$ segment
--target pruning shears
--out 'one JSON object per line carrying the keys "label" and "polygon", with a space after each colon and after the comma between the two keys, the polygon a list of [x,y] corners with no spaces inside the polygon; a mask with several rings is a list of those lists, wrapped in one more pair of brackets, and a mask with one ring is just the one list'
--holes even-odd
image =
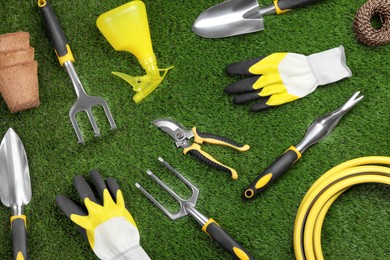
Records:
{"label": "pruning shears", "polygon": [[[214,158],[209,154],[201,149],[201,144],[206,143],[225,146],[232,148],[238,151],[243,152],[249,150],[250,146],[246,144],[245,145],[241,145],[226,138],[212,134],[206,133],[202,133],[197,131],[196,127],[194,127],[190,130],[182,128],[179,124],[169,119],[163,119],[165,118],[153,121],[153,124],[160,128],[163,131],[170,135],[175,141],[177,147],[185,148],[183,150],[184,154],[189,154],[193,156],[202,162],[217,169],[231,174],[233,180],[239,178],[236,170],[221,163]],[[192,145],[189,140],[193,138],[194,143],[193,141]]]}

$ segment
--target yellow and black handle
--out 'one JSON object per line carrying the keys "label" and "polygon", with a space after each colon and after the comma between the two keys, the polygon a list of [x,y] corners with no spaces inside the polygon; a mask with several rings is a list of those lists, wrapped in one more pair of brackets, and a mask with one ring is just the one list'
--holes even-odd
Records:
{"label": "yellow and black handle", "polygon": [[185,154],[189,154],[193,156],[202,162],[207,164],[221,171],[225,172],[230,173],[233,179],[238,179],[238,174],[234,169],[227,166],[221,163],[214,158],[209,154],[202,150],[200,144],[207,143],[225,146],[229,147],[241,152],[247,151],[250,147],[248,144],[242,145],[223,137],[213,134],[197,132],[196,127],[192,127],[192,131],[194,135],[194,142],[191,146],[184,149],[183,152]]}
{"label": "yellow and black handle", "polygon": [[312,4],[323,1],[321,0],[275,0],[274,3],[274,4],[276,8],[276,12],[277,14],[281,14],[291,10],[306,6],[307,5]]}
{"label": "yellow and black handle", "polygon": [[255,258],[251,256],[247,250],[234,239],[223,229],[212,219],[209,219],[207,223],[202,227],[202,230],[210,236],[221,246],[231,254],[237,259],[244,260],[251,260],[255,259]]}
{"label": "yellow and black handle", "polygon": [[246,144],[242,145],[228,139],[228,138],[212,134],[197,132],[196,127],[192,127],[192,131],[194,135],[194,142],[201,144],[205,142],[207,143],[225,146],[232,148],[238,151],[242,152],[246,151],[250,149],[250,146]]}
{"label": "yellow and black handle", "polygon": [[67,40],[61,27],[54,11],[50,4],[45,0],[38,0],[38,6],[40,7],[43,17],[44,22],[47,30],[48,35],[52,43],[61,66],[67,61],[71,61],[74,62],[74,58],[70,48]]}
{"label": "yellow and black handle", "polygon": [[265,189],[273,182],[289,169],[295,162],[301,158],[301,153],[292,145],[287,151],[273,162],[268,168],[258,175],[254,181],[253,181],[243,193],[243,197],[246,199],[253,199],[257,194]]}
{"label": "yellow and black handle", "polygon": [[10,221],[11,221],[12,238],[13,252],[13,259],[16,260],[27,260],[28,258],[27,240],[26,223],[26,216],[24,215],[16,215],[11,217]]}
{"label": "yellow and black handle", "polygon": [[189,147],[184,148],[183,153],[185,154],[189,154],[196,158],[200,161],[218,170],[232,174],[231,175],[232,179],[237,179],[238,177],[236,170],[221,163],[214,158],[209,154],[206,152],[202,150],[200,145],[196,143],[194,143]]}

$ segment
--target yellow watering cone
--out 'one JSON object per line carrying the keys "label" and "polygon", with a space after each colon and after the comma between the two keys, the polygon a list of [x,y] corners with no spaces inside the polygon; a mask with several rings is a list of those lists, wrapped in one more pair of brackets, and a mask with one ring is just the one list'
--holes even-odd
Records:
{"label": "yellow watering cone", "polygon": [[100,31],[115,50],[120,51],[127,51],[135,55],[142,67],[146,71],[146,75],[134,77],[120,72],[113,72],[113,74],[119,76],[130,84],[137,93],[132,99],[138,103],[153,91],[162,81],[171,67],[164,69],[158,69],[156,57],[153,51],[148,22],[145,5],[141,0],[135,0],[111,10],[99,16],[96,23]]}

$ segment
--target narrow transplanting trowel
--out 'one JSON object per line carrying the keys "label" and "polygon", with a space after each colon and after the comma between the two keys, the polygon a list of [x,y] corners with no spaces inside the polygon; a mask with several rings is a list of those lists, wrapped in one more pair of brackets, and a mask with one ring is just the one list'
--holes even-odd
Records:
{"label": "narrow transplanting trowel", "polygon": [[25,149],[20,139],[16,133],[12,128],[9,128],[4,137],[0,145],[0,195],[2,203],[7,207],[11,208],[12,215],[10,219],[11,223],[13,252],[13,258],[18,260],[27,259],[27,244],[26,221],[26,217],[23,213],[23,207],[29,203],[31,199],[31,189],[29,169]]}
{"label": "narrow transplanting trowel", "polygon": [[314,3],[319,2],[323,0],[274,0],[272,4],[260,8],[257,0],[229,0],[211,7],[200,14],[194,23],[192,30],[198,35],[207,38],[220,38],[243,34],[264,30],[264,24],[263,15],[282,14],[288,11]]}

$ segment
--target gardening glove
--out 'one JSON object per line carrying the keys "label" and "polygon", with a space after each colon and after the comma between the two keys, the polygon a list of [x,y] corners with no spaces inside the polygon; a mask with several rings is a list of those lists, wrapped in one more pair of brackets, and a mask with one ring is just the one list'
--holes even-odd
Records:
{"label": "gardening glove", "polygon": [[229,94],[237,94],[232,101],[236,104],[240,104],[265,97],[267,97],[251,107],[251,111],[255,112],[296,100],[305,96],[311,93],[320,85],[324,85],[335,82],[347,77],[351,77],[352,73],[346,64],[346,60],[343,45],[339,47],[307,56],[301,54],[291,53],[274,53],[265,57],[261,57],[231,64],[227,66],[226,72],[231,75],[235,74],[249,76],[249,77],[238,81],[229,85],[225,88],[225,92]]}
{"label": "gardening glove", "polygon": [[105,182],[97,171],[95,170],[90,173],[93,183],[102,202],[102,205],[97,201],[91,188],[82,176],[74,176],[74,186],[84,202],[86,210],[80,207],[63,195],[56,196],[56,201],[57,205],[72,221],[78,225],[79,229],[90,245],[96,255],[101,259],[113,259],[120,260],[130,259],[139,260],[150,259],[139,243],[140,237],[136,224],[133,218],[126,208],[121,190],[115,179],[111,178],[107,178]]}

